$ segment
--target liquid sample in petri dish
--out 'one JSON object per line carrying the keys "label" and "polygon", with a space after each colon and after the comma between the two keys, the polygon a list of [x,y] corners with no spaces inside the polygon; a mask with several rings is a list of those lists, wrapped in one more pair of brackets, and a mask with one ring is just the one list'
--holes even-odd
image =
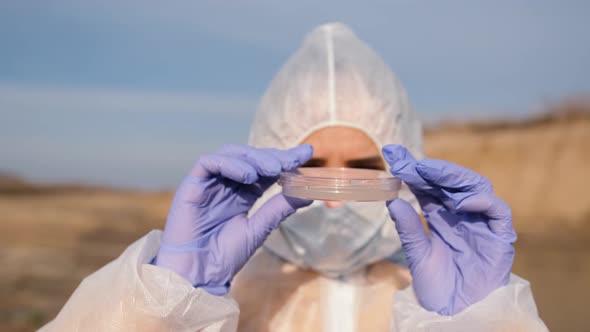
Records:
{"label": "liquid sample in petri dish", "polygon": [[384,171],[367,169],[343,168],[311,167],[302,167],[293,171],[280,173],[279,183],[282,187],[282,191],[285,196],[314,200],[337,201],[358,201],[362,202],[373,201],[384,201],[394,199],[398,197],[398,193],[401,188],[401,181]]}

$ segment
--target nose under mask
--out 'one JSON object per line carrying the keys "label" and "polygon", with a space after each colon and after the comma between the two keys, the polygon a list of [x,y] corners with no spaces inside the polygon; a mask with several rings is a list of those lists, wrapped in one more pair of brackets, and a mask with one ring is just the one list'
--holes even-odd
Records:
{"label": "nose under mask", "polygon": [[327,208],[321,201],[317,201],[308,207],[301,209],[282,223],[278,230],[273,232],[265,244],[266,249],[304,268],[310,268],[330,277],[336,277],[343,276],[361,268],[391,255],[401,248],[399,239],[387,212],[384,202],[349,202],[341,206],[333,208]]}

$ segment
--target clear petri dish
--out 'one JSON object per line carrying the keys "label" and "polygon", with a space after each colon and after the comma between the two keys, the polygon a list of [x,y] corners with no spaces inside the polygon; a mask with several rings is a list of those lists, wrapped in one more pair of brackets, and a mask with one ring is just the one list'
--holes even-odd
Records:
{"label": "clear petri dish", "polygon": [[306,199],[317,200],[340,201],[358,201],[362,202],[373,201],[384,201],[396,198],[401,187],[401,181],[385,171],[366,169],[344,168],[310,167],[302,167],[292,171],[281,173],[278,183],[282,186],[282,193],[287,196]]}

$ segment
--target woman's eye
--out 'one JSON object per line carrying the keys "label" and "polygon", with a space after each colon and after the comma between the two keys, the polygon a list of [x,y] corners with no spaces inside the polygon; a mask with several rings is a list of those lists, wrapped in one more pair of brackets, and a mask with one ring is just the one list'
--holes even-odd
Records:
{"label": "woman's eye", "polygon": [[351,168],[363,169],[380,170],[384,170],[384,167],[380,165],[358,165]]}
{"label": "woman's eye", "polygon": [[322,160],[312,159],[310,160],[301,167],[321,167],[325,166],[325,161]]}
{"label": "woman's eye", "polygon": [[352,168],[362,169],[381,170],[385,170],[385,166],[380,156],[376,156],[372,157],[359,159],[351,159],[346,162],[347,167]]}
{"label": "woman's eye", "polygon": [[348,166],[349,168],[360,169],[383,170],[385,170],[385,168],[380,164],[349,164]]}

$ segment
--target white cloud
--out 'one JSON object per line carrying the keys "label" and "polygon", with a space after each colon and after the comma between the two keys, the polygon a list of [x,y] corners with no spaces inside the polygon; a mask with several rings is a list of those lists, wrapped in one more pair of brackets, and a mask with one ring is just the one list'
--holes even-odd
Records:
{"label": "white cloud", "polygon": [[107,89],[20,85],[0,82],[0,113],[19,112],[25,111],[32,112],[50,111],[71,112],[152,112],[175,113],[184,112],[216,115],[249,116],[253,113],[257,102],[256,98],[232,96],[192,94],[170,94],[158,91],[156,92]]}
{"label": "white cloud", "polygon": [[[169,94],[158,92],[87,88],[75,88],[23,85],[0,82],[0,153],[3,161],[0,170],[9,171],[34,180],[49,181],[74,181],[146,188],[173,187],[200,154],[228,141],[237,141],[244,133],[247,123],[253,115],[257,99],[244,97],[180,94]],[[191,119],[195,124],[178,125],[185,119]]]}

